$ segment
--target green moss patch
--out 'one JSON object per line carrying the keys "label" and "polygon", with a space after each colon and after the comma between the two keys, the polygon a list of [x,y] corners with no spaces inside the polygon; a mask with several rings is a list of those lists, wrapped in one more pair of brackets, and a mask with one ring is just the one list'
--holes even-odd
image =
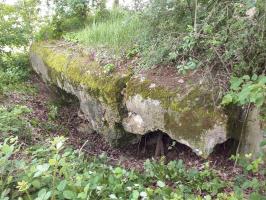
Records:
{"label": "green moss patch", "polygon": [[120,102],[122,97],[121,92],[125,86],[126,82],[130,77],[130,73],[126,74],[113,73],[109,74],[105,73],[103,68],[97,61],[89,59],[89,56],[78,54],[69,48],[65,49],[53,47],[55,44],[49,46],[49,43],[44,42],[40,43],[36,43],[32,46],[31,51],[35,53],[42,58],[45,63],[49,69],[50,74],[50,78],[54,81],[59,78],[60,80],[65,78],[76,86],[83,86],[93,95],[98,98],[103,100],[105,104],[112,105],[116,105]]}
{"label": "green moss patch", "polygon": [[221,110],[214,106],[211,98],[211,92],[206,89],[204,89],[204,85],[192,86],[187,94],[179,94],[178,89],[175,91],[162,87],[149,87],[153,84],[147,79],[143,81],[137,78],[132,79],[127,83],[126,96],[127,99],[138,94],[142,96],[145,100],[149,98],[155,100],[159,100],[162,106],[167,112],[164,113],[165,125],[165,129],[173,133],[178,133],[177,137],[182,135],[182,138],[194,138],[200,137],[200,134],[208,130],[213,128],[215,124],[226,124],[226,116],[222,114],[222,110]]}

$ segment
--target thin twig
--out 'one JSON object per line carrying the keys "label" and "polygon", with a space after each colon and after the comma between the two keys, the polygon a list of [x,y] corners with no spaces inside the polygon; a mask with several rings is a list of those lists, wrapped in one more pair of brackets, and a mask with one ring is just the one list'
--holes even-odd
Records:
{"label": "thin twig", "polygon": [[226,65],[223,60],[221,56],[217,50],[216,48],[212,48],[215,52],[222,63],[225,69],[229,76],[230,76],[230,74],[229,70],[228,70]]}
{"label": "thin twig", "polygon": [[83,149],[88,142],[88,140],[86,140],[84,144],[83,144],[79,150],[78,156],[79,155],[78,157],[80,157],[82,149]]}

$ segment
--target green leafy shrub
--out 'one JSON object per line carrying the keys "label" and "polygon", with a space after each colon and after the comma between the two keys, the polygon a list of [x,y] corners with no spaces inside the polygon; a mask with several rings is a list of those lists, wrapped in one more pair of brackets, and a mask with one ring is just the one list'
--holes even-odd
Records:
{"label": "green leafy shrub", "polygon": [[2,58],[2,62],[0,70],[0,90],[1,94],[4,94],[5,92],[9,92],[13,90],[24,90],[22,82],[23,84],[27,79],[29,76],[30,72],[29,63],[29,59],[27,54],[13,54],[9,56],[3,56]]}
{"label": "green leafy shrub", "polygon": [[8,199],[7,195],[8,196],[11,190],[10,186],[14,187],[16,183],[16,173],[21,172],[20,170],[22,170],[25,162],[14,159],[11,157],[19,151],[18,142],[17,138],[10,137],[5,139],[4,142],[0,142],[0,198],[3,199]]}
{"label": "green leafy shrub", "polygon": [[13,134],[16,135],[22,139],[29,139],[30,135],[30,125],[29,121],[25,118],[25,114],[29,113],[31,111],[25,106],[15,106],[10,108],[2,107],[4,106],[0,107],[0,130],[1,134],[0,139],[2,140],[9,135]]}
{"label": "green leafy shrub", "polygon": [[115,67],[115,65],[113,64],[107,64],[103,66],[104,70],[104,73],[108,73],[107,74],[113,71],[114,71]]}
{"label": "green leafy shrub", "polygon": [[[0,18],[1,22],[0,31],[0,56],[7,52],[3,49],[6,47],[20,47],[26,45],[28,42],[28,35],[26,34],[28,31],[27,27],[24,22],[21,14],[19,9],[15,6],[13,5],[9,5],[3,2],[0,2]],[[0,57],[0,64],[1,62],[2,57]],[[18,18],[22,19],[19,22]]]}
{"label": "green leafy shrub", "polygon": [[261,196],[260,192],[263,187],[262,183],[247,179],[243,176],[236,179],[239,183],[244,181],[245,185],[237,188],[242,194],[233,193],[229,194],[223,192],[223,188],[232,186],[238,182],[221,180],[215,171],[210,168],[207,162],[201,170],[193,169],[186,169],[182,161],[172,161],[165,165],[164,161],[159,162],[147,160],[145,164],[145,173],[141,173],[133,170],[127,170],[118,166],[112,166],[108,165],[106,156],[102,155],[97,158],[86,159],[81,149],[75,151],[65,146],[66,139],[63,137],[55,137],[55,138],[33,147],[27,149],[23,159],[20,160],[15,156],[18,152],[18,144],[17,140],[12,139],[7,139],[2,143],[0,143],[0,161],[6,165],[0,165],[2,180],[8,180],[0,182],[2,198],[7,198],[16,199],[20,197],[31,199],[133,199],[194,199],[200,200],[207,199],[243,199],[243,189],[251,188],[255,191],[252,196]]}
{"label": "green leafy shrub", "polygon": [[52,15],[52,19],[45,22],[42,26],[40,30],[36,35],[35,38],[38,40],[59,39],[66,32],[76,30],[82,28],[83,28],[87,21],[87,19],[89,15],[90,7],[87,1],[85,0],[58,0],[54,2],[54,14]]}
{"label": "green leafy shrub", "polygon": [[60,38],[60,37],[62,33],[60,31],[58,34],[58,30],[56,33],[56,27],[52,23],[50,24],[46,24],[42,25],[39,31],[35,34],[34,38],[38,41],[53,39],[55,39]]}
{"label": "green leafy shrub", "polygon": [[1,84],[4,85],[8,86],[14,84],[18,83],[24,80],[28,76],[28,72],[22,69],[18,66],[12,66],[1,72]]}
{"label": "green leafy shrub", "polygon": [[149,67],[154,65],[171,63],[176,66],[185,65],[191,60],[195,60],[199,67],[207,67],[213,70],[224,71],[230,76],[231,69],[237,76],[245,74],[254,73],[261,74],[265,65],[265,35],[266,29],[264,25],[265,21],[265,3],[263,7],[262,1],[206,1],[202,0],[194,1],[171,1],[153,0],[147,10],[143,14],[142,20],[145,24],[143,31],[145,33],[140,39],[140,44],[142,51],[143,62]]}
{"label": "green leafy shrub", "polygon": [[[253,172],[254,173],[258,173],[261,165],[264,163],[262,157],[258,157],[257,159],[253,159],[252,156],[252,154],[247,154],[243,156],[242,156],[238,154],[236,155],[232,155],[231,158],[233,160],[239,160],[239,164],[242,166],[245,173]],[[262,175],[264,172],[265,171],[262,171]]]}
{"label": "green leafy shrub", "polygon": [[139,50],[138,46],[134,46],[134,47],[128,49],[126,53],[126,57],[127,59],[131,59],[135,56],[140,52],[140,48]]}
{"label": "green leafy shrub", "polygon": [[84,26],[84,21],[82,21],[77,17],[70,17],[72,18],[68,18],[62,21],[61,28],[63,30],[66,32],[67,32],[80,29],[83,28],[84,28],[85,24]]}
{"label": "green leafy shrub", "polygon": [[230,82],[230,91],[225,95],[223,99],[222,104],[227,104],[232,103],[240,105],[244,105],[249,103],[253,103],[254,104],[258,107],[260,107],[265,103],[266,99],[266,76],[262,75],[260,76],[254,75],[251,77],[247,75],[244,76],[239,78],[237,77],[232,77],[232,78]]}

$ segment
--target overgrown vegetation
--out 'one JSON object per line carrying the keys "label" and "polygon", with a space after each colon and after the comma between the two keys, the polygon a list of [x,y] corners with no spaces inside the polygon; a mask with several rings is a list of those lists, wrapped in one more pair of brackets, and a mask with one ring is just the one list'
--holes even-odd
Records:
{"label": "overgrown vegetation", "polygon": [[[67,140],[61,136],[53,137],[47,136],[47,132],[53,132],[59,130],[59,126],[54,126],[52,122],[58,118],[58,108],[55,104],[47,103],[47,120],[46,125],[42,127],[43,131],[41,136],[39,136],[39,142],[33,141],[34,137],[32,133],[36,127],[40,128],[41,124],[27,115],[32,111],[28,108],[14,102],[10,106],[3,105],[0,109],[0,199],[98,199],[173,199],[195,199],[240,200],[248,198],[252,200],[263,199],[265,194],[266,180],[263,178],[266,174],[264,163],[265,155],[256,159],[251,159],[251,155],[239,156],[232,156],[233,160],[237,159],[243,172],[229,178],[221,175],[222,171],[214,169],[208,161],[204,162],[200,167],[189,167],[184,164],[182,160],[166,162],[163,157],[160,161],[152,160],[146,160],[143,171],[126,169],[116,165],[110,165],[108,158],[104,154],[99,157],[87,157],[82,148],[75,150],[66,144]],[[13,74],[14,83],[18,86],[27,80],[23,74],[28,74],[27,68],[20,68],[22,73]],[[9,67],[5,67],[6,71],[2,72],[8,76]],[[16,91],[11,88],[9,92]],[[12,85],[11,81],[8,85]]]}
{"label": "overgrown vegetation", "polygon": [[20,92],[27,91],[29,92],[32,91],[32,88],[27,88],[25,82],[29,76],[30,72],[29,65],[29,59],[27,54],[14,54],[10,55],[5,55],[1,56],[2,62],[0,69],[0,95],[4,95],[8,93],[13,90],[22,91]]}
{"label": "overgrown vegetation", "polygon": [[147,54],[148,58],[154,57],[158,59],[151,63],[152,65],[157,64],[173,62],[176,66],[185,65],[189,62],[193,61],[199,67],[211,67],[213,70],[222,69],[235,72],[262,71],[265,63],[263,56],[265,45],[264,36],[265,32],[264,21],[265,15],[262,1],[190,1],[180,1],[182,2],[154,0],[145,15],[146,22],[148,27],[148,43]]}
{"label": "overgrown vegetation", "polygon": [[99,20],[96,15],[93,23],[89,25],[84,29],[80,31],[66,34],[64,37],[66,40],[78,42],[82,44],[88,45],[96,47],[106,47],[114,49],[118,51],[124,50],[132,47],[136,42],[136,37],[140,30],[142,25],[139,17],[133,13],[121,10],[113,10],[112,12],[108,12],[106,19]]}
{"label": "overgrown vegetation", "polygon": [[[120,167],[110,166],[106,161],[106,156],[103,155],[99,158],[94,158],[86,159],[81,149],[76,151],[65,147],[65,138],[61,137],[57,137],[51,140],[34,147],[23,149],[24,154],[19,153],[19,141],[15,138],[8,138],[0,145],[1,179],[0,186],[2,191],[1,196],[2,199],[15,199],[19,198],[32,199],[135,199],[210,199],[228,199],[232,200],[245,198],[245,190],[252,189],[252,193],[249,199],[263,199],[259,192],[265,192],[265,179],[263,182],[255,177],[249,180],[246,175],[241,175],[230,181],[225,181],[220,178],[215,171],[211,169],[208,163],[204,163],[201,170],[191,168],[187,169],[181,160],[177,161],[171,161],[166,165],[162,159],[159,163],[148,159],[145,164],[145,171],[142,173],[132,170],[127,170]],[[265,169],[258,169],[261,162],[259,159],[256,164],[252,163],[252,172],[261,174],[265,173]],[[19,154],[21,159],[15,160],[11,158]],[[234,187],[230,192],[225,192],[224,189]],[[249,166],[246,170],[250,171]]]}
{"label": "overgrown vegetation", "polygon": [[[250,103],[254,103],[260,107],[265,101],[265,66],[266,38],[265,40],[266,26],[265,4],[261,1],[248,0],[244,1],[240,0],[236,1],[206,1],[202,0],[196,1],[172,1],[152,0],[148,7],[140,13],[136,12],[123,11],[123,15],[118,14],[117,10],[111,11],[107,18],[99,23],[95,22],[87,26],[86,28],[76,32],[66,34],[64,39],[92,46],[105,47],[123,49],[123,53],[128,58],[139,54],[141,58],[139,64],[140,68],[148,68],[155,67],[159,65],[171,65],[177,68],[179,73],[184,75],[194,70],[204,70],[208,79],[221,79],[217,85],[223,94],[228,93],[223,101],[223,104],[239,103],[243,105]],[[239,97],[247,100],[236,100],[238,95],[252,96],[254,97]],[[238,89],[234,88],[233,83],[237,79]],[[232,77],[231,84],[231,90],[228,86],[228,80]],[[246,79],[250,77],[247,85],[241,80]],[[258,81],[255,77],[259,77]],[[241,89],[242,93],[238,93]]]}
{"label": "overgrown vegetation", "polygon": [[10,108],[5,107],[1,107],[0,110],[1,117],[0,118],[0,127],[1,137],[0,135],[1,140],[3,140],[9,136],[11,135],[20,137],[20,139],[31,139],[26,136],[30,137],[30,123],[26,120],[24,115],[30,112],[30,108],[29,110],[26,106],[20,106],[18,105]]}
{"label": "overgrown vegetation", "polygon": [[[234,104],[245,107],[252,105],[265,110],[266,88],[265,72],[266,68],[266,3],[262,0],[250,0],[220,1],[195,0],[179,1],[152,0],[148,6],[132,12],[118,7],[116,0],[115,10],[106,10],[105,1],[93,1],[92,5],[84,0],[57,0],[53,2],[55,7],[54,14],[42,28],[37,17],[39,1],[25,0],[14,6],[0,3],[0,132],[0,199],[35,199],[39,200],[54,199],[165,199],[169,200],[194,199],[240,200],[245,199],[258,200],[265,199],[266,191],[266,182],[265,153],[255,159],[249,154],[243,156],[235,155],[231,159],[240,165],[235,176],[228,177],[221,171],[214,169],[208,161],[204,162],[199,168],[186,166],[182,160],[166,162],[163,157],[160,161],[146,160],[143,171],[131,170],[109,163],[105,154],[99,157],[86,157],[82,148],[74,150],[66,144],[66,138],[60,135],[66,133],[65,128],[54,123],[59,116],[59,108],[53,104],[47,104],[47,121],[40,121],[29,115],[34,111],[17,101],[9,102],[8,96],[20,93],[32,93],[36,92],[27,80],[31,77],[27,52],[28,46],[32,40],[63,39],[92,47],[114,49],[128,59],[138,57],[138,68],[147,69],[158,66],[171,66],[177,68],[179,74],[184,75],[200,69],[206,72],[208,78],[231,80],[229,84],[221,85],[224,94],[222,105]],[[105,64],[104,70],[110,74],[115,68],[115,64]],[[33,141],[33,132],[41,128],[42,134],[38,136],[38,142]],[[59,136],[50,137],[56,132]],[[264,141],[261,146],[266,145]]]}

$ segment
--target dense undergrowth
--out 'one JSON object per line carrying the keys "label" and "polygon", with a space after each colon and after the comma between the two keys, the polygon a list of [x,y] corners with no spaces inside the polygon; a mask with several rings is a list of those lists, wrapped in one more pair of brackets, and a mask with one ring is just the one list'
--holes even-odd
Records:
{"label": "dense undergrowth", "polygon": [[[266,24],[265,5],[263,1],[258,1],[250,0],[244,1],[240,0],[236,1],[171,1],[153,0],[147,8],[144,8],[141,12],[123,11],[124,15],[117,14],[118,10],[110,11],[108,17],[99,22],[89,23],[86,28],[70,33],[66,33],[64,38],[70,41],[76,42],[94,47],[102,47],[119,49],[120,54],[129,58],[137,55],[139,57],[138,68],[145,69],[153,68],[157,66],[172,66],[176,68],[180,74],[186,74],[196,70],[203,70],[207,79],[215,83],[215,87],[219,88],[219,98],[226,94],[223,104],[235,104],[244,105],[250,102],[255,104],[260,108],[265,102],[266,91],[265,80]],[[229,86],[229,79],[231,79],[231,89]]]}
{"label": "dense undergrowth", "polygon": [[81,30],[76,32],[70,33],[66,33],[63,38],[70,41],[80,42],[79,43],[90,46],[99,47],[112,48],[119,52],[124,49],[131,48],[136,42],[136,37],[142,25],[141,24],[139,17],[132,13],[121,10],[113,10],[108,16],[108,17],[105,21],[99,20],[95,20],[92,24]]}
{"label": "dense undergrowth", "polygon": [[[82,148],[76,150],[66,144],[67,139],[63,135],[51,136],[52,130],[48,127],[43,125],[41,133],[36,141],[33,133],[36,125],[36,119],[31,115],[27,115],[33,111],[23,104],[10,101],[13,97],[9,95],[19,94],[22,90],[16,90],[21,86],[27,84],[27,89],[23,91],[24,95],[29,94],[34,98],[37,91],[29,93],[31,87],[27,82],[31,72],[26,68],[20,66],[19,71],[13,70],[13,58],[6,63],[2,73],[6,79],[1,79],[0,84],[4,92],[2,98],[2,106],[0,110],[0,195],[0,199],[6,200],[11,199],[122,199],[170,199],[174,200],[181,199],[204,199],[233,200],[248,199],[255,200],[264,198],[266,185],[265,177],[266,173],[263,162],[264,156],[252,161],[250,154],[243,157],[231,157],[238,160],[241,167],[236,169],[243,171],[234,177],[225,177],[221,175],[223,172],[212,167],[207,160],[200,168],[194,167],[188,168],[182,160],[166,162],[163,158],[159,160],[146,160],[143,171],[126,169],[117,165],[110,165],[105,154],[95,157],[87,157]],[[55,104],[47,105],[48,113],[47,125],[58,117],[58,108]],[[17,80],[12,82],[6,80]]]}
{"label": "dense undergrowth", "polygon": [[1,57],[0,72],[0,80],[1,78],[0,85],[0,95],[5,95],[5,94],[10,92],[10,90],[19,90],[23,91],[24,89],[27,90],[25,85],[23,85],[24,81],[28,79],[30,70],[29,65],[29,60],[28,55],[22,54],[15,54],[17,55],[10,56],[4,55]]}
{"label": "dense undergrowth", "polygon": [[[31,37],[41,40],[61,38],[93,47],[113,48],[125,59],[139,58],[138,66],[142,69],[148,69],[158,66],[171,66],[177,68],[178,72],[183,75],[202,68],[210,79],[231,79],[230,84],[219,85],[222,89],[224,97],[222,104],[226,105],[231,103],[243,106],[253,104],[263,110],[265,106],[266,87],[265,70],[265,51],[266,9],[263,0],[211,1],[171,1],[155,0],[146,8],[141,11],[114,10],[109,12],[100,0],[95,9],[90,8],[84,0],[70,1],[55,1],[56,7],[54,17],[33,36],[32,17],[34,13],[26,9],[20,9],[22,13],[11,6],[6,6],[0,2],[0,18],[2,22],[0,29],[0,180],[0,200],[17,199],[127,199],[170,199],[174,200],[183,199],[196,199],[239,200],[243,199],[260,200],[266,198],[266,183],[265,154],[255,160],[251,159],[252,155],[238,156],[233,156],[232,160],[237,160],[239,173],[232,177],[226,177],[223,172],[211,167],[210,163],[206,161],[200,168],[193,167],[189,168],[180,160],[166,163],[163,158],[159,161],[149,160],[145,161],[144,171],[131,170],[109,164],[105,155],[98,157],[87,157],[83,152],[82,148],[75,150],[66,143],[66,138],[62,136],[66,130],[54,122],[58,116],[58,107],[54,105],[47,105],[48,114],[47,121],[43,122],[34,118],[32,109],[22,103],[18,103],[17,97],[22,98],[26,94],[34,99],[38,90],[28,82],[31,75],[29,68],[28,56],[11,54],[4,51],[4,47],[19,47],[27,45]],[[23,23],[13,26],[14,22],[18,23],[17,14]],[[34,6],[35,1],[25,1]],[[42,133],[36,136],[36,129]],[[57,137],[50,136],[56,133]],[[31,17],[26,13],[32,13]]]}
{"label": "dense undergrowth", "polygon": [[[124,169],[118,166],[110,166],[106,161],[106,157],[103,155],[98,158],[92,158],[86,159],[81,149],[74,151],[64,146],[65,137],[56,137],[50,141],[29,148],[23,149],[23,153],[19,153],[19,141],[15,138],[8,138],[0,145],[1,165],[0,169],[2,174],[0,185],[2,189],[1,199],[15,199],[19,197],[25,199],[133,199],[194,199],[228,199],[233,200],[246,198],[244,191],[252,190],[253,191],[249,199],[262,199],[265,198],[258,193],[265,189],[265,183],[255,178],[247,179],[245,175],[241,175],[230,181],[221,179],[214,170],[209,167],[208,163],[205,163],[201,170],[191,168],[187,169],[181,160],[177,161],[171,161],[166,165],[163,161],[159,162],[147,160],[145,164],[145,168],[144,172]],[[255,173],[259,170],[253,162],[251,164]],[[227,192],[223,192],[225,188],[232,188]],[[18,159],[11,159],[14,155]]]}

